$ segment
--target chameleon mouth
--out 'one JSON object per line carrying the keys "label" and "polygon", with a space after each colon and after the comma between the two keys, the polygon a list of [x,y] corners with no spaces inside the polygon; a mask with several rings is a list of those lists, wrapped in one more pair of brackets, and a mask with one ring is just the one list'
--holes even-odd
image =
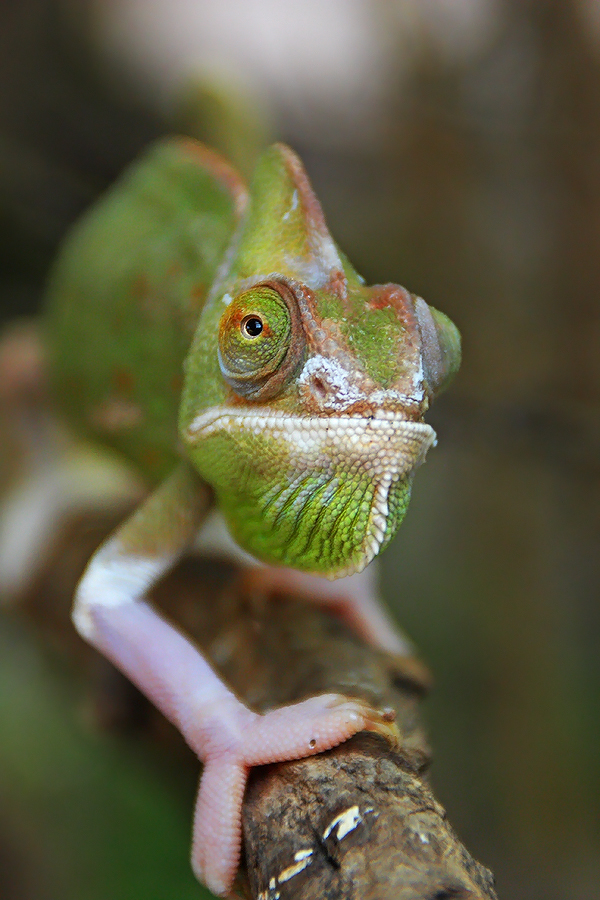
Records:
{"label": "chameleon mouth", "polygon": [[427,423],[408,420],[402,414],[386,410],[380,410],[372,416],[353,414],[324,416],[296,415],[266,407],[258,407],[252,410],[225,406],[214,408],[195,417],[185,431],[189,443],[194,444],[200,439],[218,431],[233,431],[243,427],[256,434],[269,433],[289,443],[296,443],[299,448],[327,444],[336,444],[351,457],[362,451],[372,451],[375,445],[391,443],[397,450],[401,448],[414,460],[412,467],[422,462],[428,449],[436,443],[436,433]]}
{"label": "chameleon mouth", "polygon": [[[376,415],[297,416],[263,407],[252,410],[220,407],[197,416],[187,429],[186,438],[191,446],[200,446],[212,436],[228,437],[239,450],[236,471],[250,473],[249,484],[262,482],[261,495],[254,498],[265,531],[283,531],[288,520],[295,523],[286,539],[281,533],[284,556],[267,560],[336,578],[362,570],[391,539],[405,511],[413,472],[422,462],[436,438],[433,428],[426,423],[407,420],[399,414],[383,410]],[[243,547],[261,558],[265,556],[237,528],[237,538]],[[218,491],[227,492],[233,476],[231,463],[221,485],[212,483]]]}

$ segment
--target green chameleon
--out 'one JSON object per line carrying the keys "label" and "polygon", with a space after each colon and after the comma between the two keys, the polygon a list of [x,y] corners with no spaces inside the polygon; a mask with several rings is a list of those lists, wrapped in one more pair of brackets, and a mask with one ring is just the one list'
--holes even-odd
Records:
{"label": "green chameleon", "polygon": [[190,642],[142,599],[146,591],[206,529],[221,530],[223,543],[246,562],[267,564],[257,577],[309,595],[331,598],[366,638],[397,654],[407,649],[377,601],[371,574],[362,571],[393,537],[407,509],[414,471],[436,439],[433,429],[422,420],[432,398],[444,388],[460,365],[460,336],[448,318],[396,284],[367,287],[329,236],[322,211],[299,160],[287,146],[274,145],[260,157],[250,189],[224,160],[195,141],[178,137],[155,144],[74,228],[52,273],[48,327],[56,392],[67,415],[79,429],[126,454],[156,487],[137,511],[95,553],[77,589],[73,619],[81,634],[125,672],[177,727],[205,765],[194,818],[192,864],[197,877],[218,895],[229,894],[240,855],[242,797],[250,766],[306,756],[334,746],[361,729],[384,729],[382,714],[355,699],[329,694],[260,715],[243,706]]}

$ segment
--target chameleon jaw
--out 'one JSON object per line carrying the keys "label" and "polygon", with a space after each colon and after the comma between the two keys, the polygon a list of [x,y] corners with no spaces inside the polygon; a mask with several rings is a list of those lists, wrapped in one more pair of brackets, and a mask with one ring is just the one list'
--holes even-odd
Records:
{"label": "chameleon jaw", "polygon": [[[432,427],[426,423],[407,419],[402,413],[381,409],[369,416],[357,414],[311,415],[296,415],[266,407],[242,408],[225,405],[213,408],[196,416],[188,426],[185,433],[188,443],[195,444],[200,438],[220,430],[231,430],[236,427],[246,427],[257,433],[274,429],[287,438],[301,434],[305,437],[322,439],[326,436],[343,443],[346,438],[348,446],[357,445],[362,435],[372,444],[377,436],[410,435],[423,446],[421,451],[423,458],[428,449],[436,443],[436,436]],[[415,459],[414,465],[420,464],[424,459]]]}
{"label": "chameleon jaw", "polygon": [[[184,436],[201,475],[214,486],[226,512],[227,496],[233,491],[231,509],[239,509],[251,492],[242,523],[226,516],[232,534],[244,549],[267,562],[284,565],[336,579],[362,570],[392,538],[407,507],[413,471],[423,462],[427,451],[435,442],[435,432],[427,423],[411,421],[392,411],[380,410],[374,415],[298,416],[263,406],[250,409],[222,406],[195,417]],[[267,473],[259,466],[266,458],[269,462]],[[227,463],[216,457],[232,452]],[[219,448],[211,451],[212,438],[219,442]]]}

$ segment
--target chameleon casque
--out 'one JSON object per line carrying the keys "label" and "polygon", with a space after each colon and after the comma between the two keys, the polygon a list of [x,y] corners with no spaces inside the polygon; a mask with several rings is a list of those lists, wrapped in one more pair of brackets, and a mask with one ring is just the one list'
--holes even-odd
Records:
{"label": "chameleon casque", "polygon": [[119,450],[138,466],[153,488],[140,508],[96,551],[77,589],[73,620],[82,635],[123,670],[177,727],[205,765],[194,820],[192,863],[196,876],[220,896],[230,891],[240,855],[242,799],[248,771],[252,765],[306,756],[334,746],[360,730],[380,727],[381,714],[355,699],[334,695],[320,696],[260,715],[246,708],[218,677],[194,645],[142,599],[146,591],[191,545],[215,509],[223,517],[230,542],[267,566],[264,577],[308,593],[330,596],[368,639],[395,653],[405,646],[377,602],[371,579],[361,572],[392,539],[406,511],[414,472],[435,440],[434,430],[422,420],[432,398],[444,388],[460,364],[460,338],[451,320],[396,284],[367,287],[330,237],[319,205],[298,157],[285,145],[274,145],[260,157],[250,189],[222,158],[190,138],[172,138],[155,144],[73,229],[54,268],[49,285],[48,335],[56,396],[71,422],[90,436]]}

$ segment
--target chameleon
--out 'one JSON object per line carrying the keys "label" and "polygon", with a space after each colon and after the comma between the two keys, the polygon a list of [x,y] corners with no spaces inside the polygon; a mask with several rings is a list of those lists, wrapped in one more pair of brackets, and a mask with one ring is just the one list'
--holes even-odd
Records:
{"label": "chameleon", "polygon": [[49,280],[46,330],[55,396],[66,418],[82,433],[122,453],[144,474],[150,491],[136,510],[93,555],[76,590],[72,619],[81,635],[123,671],[178,729],[204,765],[195,811],[191,857],[195,876],[220,897],[230,893],[241,853],[241,808],[248,771],[254,765],[303,757],[331,748],[361,730],[385,730],[384,714],[353,698],[329,693],[259,715],[242,704],[190,641],[143,598],[147,591],[207,530],[216,529],[240,557],[256,566],[257,577],[332,602],[367,639],[394,654],[407,650],[377,599],[369,562],[390,543],[407,509],[413,475],[437,437],[423,417],[432,399],[446,387],[460,364],[460,335],[451,320],[395,283],[367,286],[330,236],[321,208],[298,156],[284,144],[275,144],[261,154],[249,187],[224,159],[192,138],[172,137],[154,144],[73,228],[64,243]]}

